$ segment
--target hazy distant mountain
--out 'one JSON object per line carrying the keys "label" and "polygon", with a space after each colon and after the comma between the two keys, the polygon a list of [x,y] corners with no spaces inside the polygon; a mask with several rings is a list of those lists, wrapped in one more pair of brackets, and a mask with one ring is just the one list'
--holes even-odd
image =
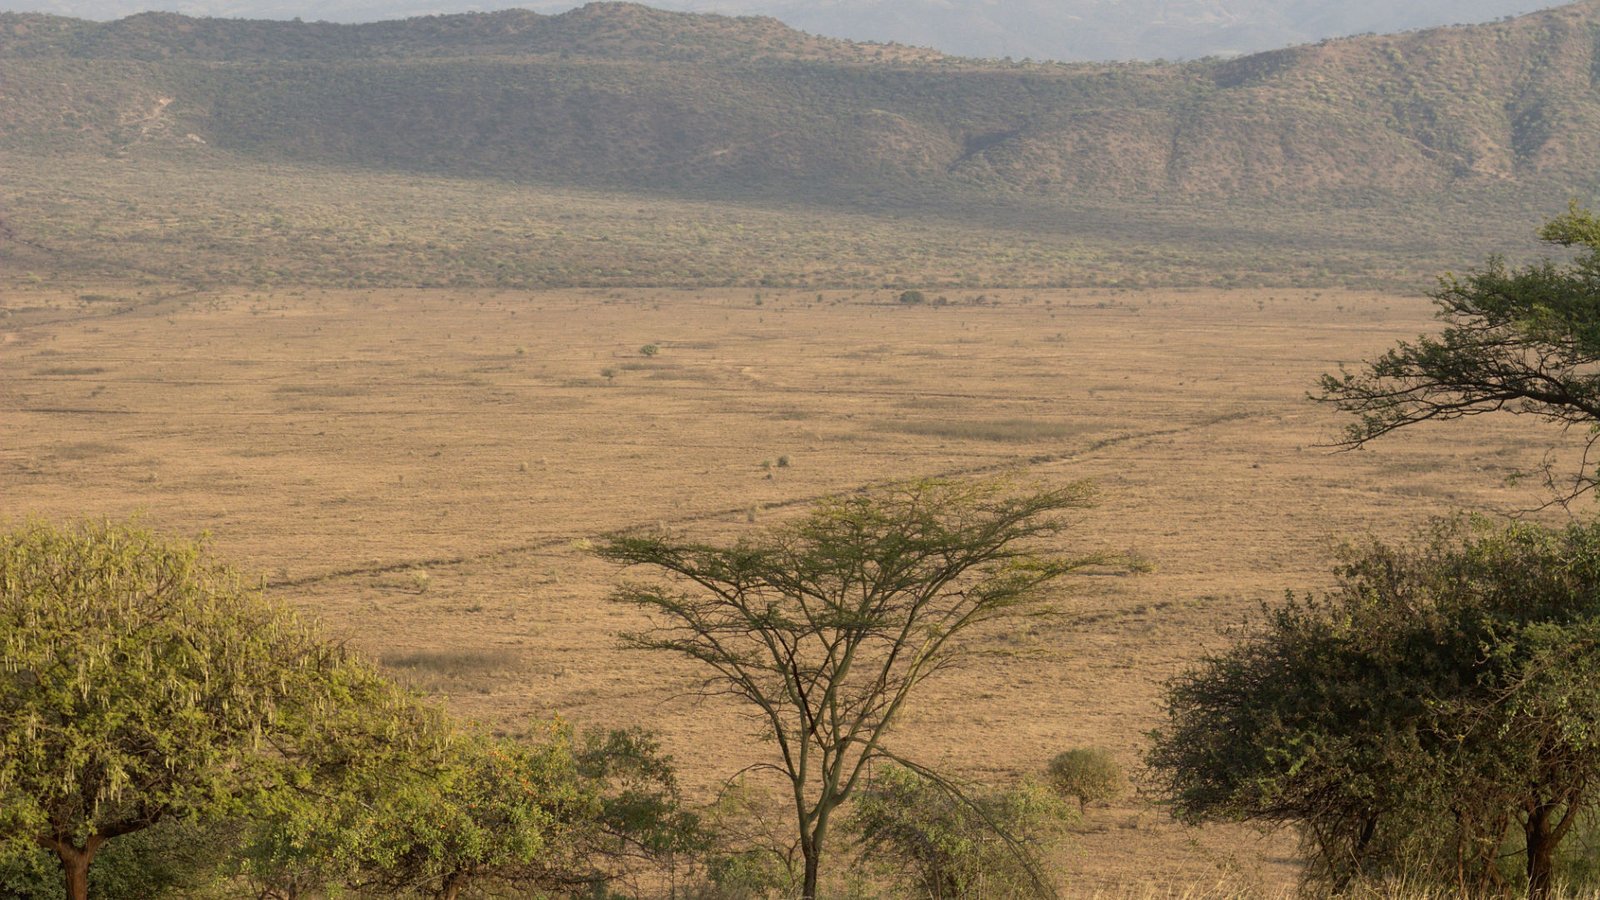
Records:
{"label": "hazy distant mountain", "polygon": [[976,61],[809,36],[769,18],[676,14],[633,4],[596,4],[555,16],[516,11],[358,25],[201,19],[150,13],[104,24],[40,15],[0,14],[0,151],[191,154],[228,153],[239,157],[698,193],[806,196],[904,192],[932,198],[972,190],[1017,196],[1143,200],[1255,198],[1292,206],[1309,197],[1426,197],[1516,185],[1559,198],[1586,191],[1600,171],[1600,0],[1586,1],[1502,23],[1341,40],[1238,58],[1170,65],[1023,65]]}
{"label": "hazy distant mountain", "polygon": [[1219,54],[1242,54],[1364,32],[1386,33],[1439,25],[1482,22],[1559,5],[1545,0],[1225,0],[679,0],[665,5],[694,10],[772,15],[802,30],[859,40],[893,41],[934,47],[948,53],[967,56],[1081,60],[1193,58]]}
{"label": "hazy distant mountain", "polygon": [[[1080,60],[1180,58],[1241,54],[1364,32],[1393,32],[1445,24],[1482,22],[1557,5],[1546,0],[963,0],[654,0],[652,5],[679,10],[773,16],[796,28],[822,35],[924,46],[963,56]],[[359,22],[446,13],[520,7],[549,14],[579,5],[567,0],[332,0],[0,0],[0,11],[38,11],[105,20],[155,8],[202,16]]]}

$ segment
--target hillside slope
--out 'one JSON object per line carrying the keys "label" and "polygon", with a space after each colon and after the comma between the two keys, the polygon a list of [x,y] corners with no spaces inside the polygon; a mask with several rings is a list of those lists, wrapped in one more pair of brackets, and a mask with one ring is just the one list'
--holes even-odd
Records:
{"label": "hillside slope", "polygon": [[859,192],[863,187],[929,195],[972,190],[1123,198],[1289,198],[1358,192],[1399,197],[1513,180],[1578,191],[1600,171],[1599,0],[1588,1],[1502,23],[1334,41],[1237,59],[1176,65],[1003,66],[810,37],[770,20],[678,15],[626,4],[596,5],[558,16],[511,12],[357,26],[205,20],[156,13],[104,24],[39,16],[0,15],[0,146],[128,152],[139,145],[164,153],[229,151],[257,158],[534,179],[559,183],[768,195],[803,190]]}

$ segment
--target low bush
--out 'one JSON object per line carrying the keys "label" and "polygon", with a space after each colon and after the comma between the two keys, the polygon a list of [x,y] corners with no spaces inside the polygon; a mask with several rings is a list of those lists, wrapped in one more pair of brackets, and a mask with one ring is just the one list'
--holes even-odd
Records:
{"label": "low bush", "polygon": [[1090,804],[1114,800],[1122,794],[1125,788],[1125,778],[1121,768],[1107,750],[1093,748],[1079,748],[1066,751],[1053,758],[1048,765],[1048,783],[1062,797],[1076,800],[1081,813]]}

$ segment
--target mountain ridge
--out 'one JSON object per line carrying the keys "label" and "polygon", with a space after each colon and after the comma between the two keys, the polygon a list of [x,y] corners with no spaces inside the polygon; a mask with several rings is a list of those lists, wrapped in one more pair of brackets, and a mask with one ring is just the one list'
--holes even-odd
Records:
{"label": "mountain ridge", "polygon": [[[1002,3],[963,0],[655,0],[659,5],[685,12],[772,16],[806,32],[856,40],[934,47],[953,55],[1067,60],[1184,59],[1249,53],[1358,33],[1385,33],[1454,23],[1487,21],[1554,5],[1546,0],[1410,0],[1403,4],[1372,0],[1121,0],[1006,0]],[[195,15],[264,19],[325,18],[343,22],[367,22],[434,14],[484,11],[483,0],[339,0],[313,3],[308,0],[155,0],[163,9]],[[152,0],[0,0],[0,5],[102,20],[119,18],[149,8]],[[520,6],[551,14],[576,5],[570,0],[525,0]],[[504,1],[487,0],[491,10]]]}
{"label": "mountain ridge", "polygon": [[[677,13],[628,2],[595,3],[553,16],[520,9],[349,25],[321,22],[196,18],[168,12],[147,12],[104,23],[32,13],[0,13],[0,56],[63,56],[77,58],[160,60],[182,59],[236,62],[255,60],[334,60],[397,57],[578,54],[624,57],[829,59],[837,61],[876,59],[883,47],[806,34],[770,17]],[[922,48],[896,48],[899,59],[936,60],[943,55]],[[693,38],[676,53],[663,53],[673,38]]]}
{"label": "mountain ridge", "polygon": [[904,48],[815,38],[771,20],[671,13],[631,4],[597,4],[555,17],[525,12],[426,18],[358,26],[201,20],[159,13],[103,24],[21,14],[0,14],[0,147],[110,153],[228,153],[248,158],[723,196],[915,196],[927,199],[972,194],[1070,200],[1086,197],[1157,203],[1197,200],[1372,203],[1515,182],[1570,194],[1588,193],[1600,169],[1600,72],[1600,0],[1586,0],[1506,22],[1330,41],[1235,59],[1178,64],[1009,64],[953,58]]}

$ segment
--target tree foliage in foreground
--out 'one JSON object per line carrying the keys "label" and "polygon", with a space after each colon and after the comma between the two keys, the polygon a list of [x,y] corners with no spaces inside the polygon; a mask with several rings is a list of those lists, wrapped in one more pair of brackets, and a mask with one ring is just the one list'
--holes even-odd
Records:
{"label": "tree foliage in foreground", "polygon": [[552,723],[540,733],[515,738],[487,736],[461,731],[436,711],[389,687],[390,700],[351,705],[345,719],[291,752],[300,765],[287,770],[290,781],[264,796],[245,855],[245,871],[262,896],[285,898],[319,894],[342,887],[384,896],[427,896],[444,900],[505,890],[535,894],[592,894],[641,867],[664,868],[672,853],[695,850],[699,823],[682,808],[670,762],[650,735],[634,730],[609,732],[580,742],[565,724]]}
{"label": "tree foliage in foreground", "polygon": [[[234,900],[241,892],[230,878],[239,848],[240,821],[223,819],[206,822],[168,818],[149,828],[108,841],[96,855],[89,876],[90,896],[102,900],[155,900],[177,896],[189,900]],[[59,857],[42,847],[13,843],[0,850],[0,897],[34,900],[62,900],[65,896]]]}
{"label": "tree foliage in foreground", "polygon": [[[1445,327],[1442,333],[1402,343],[1357,371],[1323,376],[1320,398],[1357,417],[1345,433],[1345,445],[1353,448],[1398,429],[1428,421],[1456,419],[1498,411],[1536,416],[1566,428],[1577,427],[1587,432],[1586,450],[1600,440],[1600,219],[1574,204],[1568,213],[1546,223],[1539,235],[1547,243],[1580,251],[1574,261],[1564,267],[1548,260],[1513,270],[1497,257],[1463,279],[1446,275],[1434,297]],[[1567,495],[1591,488],[1600,474],[1589,470],[1587,454]]]}
{"label": "tree foliage in foreground", "polygon": [[1017,493],[1002,484],[926,481],[821,501],[802,519],[730,545],[691,542],[660,534],[613,534],[598,550],[607,560],[656,570],[664,579],[621,587],[615,598],[652,614],[653,627],[625,637],[633,647],[680,654],[708,669],[705,689],[740,700],[777,748],[778,762],[763,766],[781,773],[792,797],[796,835],[804,862],[802,896],[813,898],[834,812],[858,789],[873,759],[900,760],[884,740],[922,681],[982,653],[978,631],[1046,611],[1048,583],[1095,560],[1057,555],[1048,544],[1068,527],[1063,513],[1086,506],[1090,494],[1084,485]]}
{"label": "tree foliage in foreground", "polygon": [[479,885],[531,879],[566,849],[566,831],[589,817],[591,804],[579,789],[568,735],[560,730],[537,742],[497,739],[460,732],[435,711],[412,702],[397,708],[355,708],[362,721],[341,723],[313,746],[295,749],[300,765],[288,771],[289,781],[263,799],[245,855],[247,873],[263,895],[293,897],[341,885],[386,896],[417,895],[453,900]]}
{"label": "tree foliage in foreground", "polygon": [[1501,867],[1507,858],[1519,861],[1522,882],[1532,896],[1547,896],[1556,880],[1556,850],[1586,813],[1594,810],[1600,782],[1600,524],[1577,524],[1556,531],[1525,523],[1498,527],[1476,520],[1439,526],[1426,540],[1406,547],[1372,543],[1347,550],[1335,590],[1323,598],[1295,597],[1273,610],[1236,647],[1207,659],[1169,685],[1166,724],[1156,732],[1148,760],[1180,817],[1190,821],[1246,821],[1299,828],[1315,879],[1340,888],[1355,878],[1397,875],[1466,893],[1505,892],[1512,876]]}
{"label": "tree foliage in foreground", "polygon": [[338,648],[319,641],[289,614],[268,605],[229,569],[209,559],[196,543],[163,538],[136,525],[87,523],[61,529],[35,521],[0,535],[0,840],[41,844],[60,858],[69,898],[87,896],[89,864],[106,841],[149,828],[163,819],[215,816],[261,783],[264,737],[290,724],[314,717],[347,661]]}
{"label": "tree foliage in foreground", "polygon": [[165,893],[237,895],[245,882],[261,897],[321,896],[341,890],[453,898],[488,888],[590,893],[642,865],[696,845],[696,821],[681,808],[669,761],[642,731],[613,732],[580,745],[563,725],[530,739],[491,738],[469,732],[262,598],[194,542],[164,538],[134,524],[83,524],[62,528],[31,522],[0,534],[0,892],[39,894],[42,847],[58,859],[66,898],[81,900],[91,889],[90,865],[109,845],[108,868],[94,870],[96,894],[148,897]]}

